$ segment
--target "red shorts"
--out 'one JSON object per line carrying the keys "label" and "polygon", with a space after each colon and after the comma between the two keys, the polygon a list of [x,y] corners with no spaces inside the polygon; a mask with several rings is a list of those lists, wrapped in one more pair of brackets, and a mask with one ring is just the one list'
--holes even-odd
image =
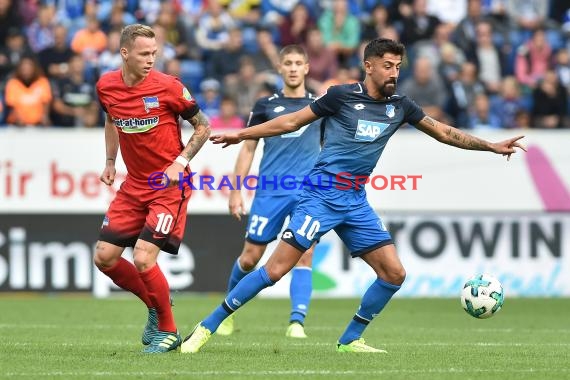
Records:
{"label": "red shorts", "polygon": [[127,179],[120,187],[105,216],[101,229],[99,240],[123,247],[134,247],[138,238],[157,245],[162,250],[172,254],[177,254],[185,229],[188,203],[192,190],[186,186],[182,189],[177,186],[159,190],[136,187]]}

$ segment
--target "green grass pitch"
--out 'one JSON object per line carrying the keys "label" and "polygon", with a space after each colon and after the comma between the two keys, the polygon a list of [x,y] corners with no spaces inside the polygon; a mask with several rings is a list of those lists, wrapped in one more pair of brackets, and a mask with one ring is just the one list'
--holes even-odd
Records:
{"label": "green grass pitch", "polygon": [[[0,303],[0,378],[23,379],[188,379],[463,379],[570,379],[570,299],[506,299],[503,310],[489,320],[477,320],[465,314],[458,299],[394,299],[379,317],[368,327],[364,337],[369,344],[388,350],[388,355],[335,353],[335,342],[358,306],[358,299],[313,299],[306,324],[307,340],[292,340],[284,337],[288,321],[289,301],[284,299],[255,299],[236,314],[236,333],[229,337],[214,336],[199,354],[183,355],[177,352],[160,355],[146,355],[141,353],[140,337],[146,317],[145,307],[132,296],[99,300],[86,296],[55,296],[1,295]],[[222,295],[194,296],[175,295],[174,313],[183,336],[222,300]]]}

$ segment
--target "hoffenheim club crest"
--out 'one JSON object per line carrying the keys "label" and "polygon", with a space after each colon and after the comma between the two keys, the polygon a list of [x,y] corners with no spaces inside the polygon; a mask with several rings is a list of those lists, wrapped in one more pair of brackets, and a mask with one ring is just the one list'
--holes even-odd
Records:
{"label": "hoffenheim club crest", "polygon": [[392,105],[388,104],[387,106],[386,104],[386,114],[389,118],[393,118],[395,115],[395,107]]}

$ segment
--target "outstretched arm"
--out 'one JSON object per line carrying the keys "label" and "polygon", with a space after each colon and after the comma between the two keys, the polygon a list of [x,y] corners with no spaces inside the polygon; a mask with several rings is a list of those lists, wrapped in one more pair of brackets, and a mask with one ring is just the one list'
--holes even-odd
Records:
{"label": "outstretched arm", "polygon": [[236,133],[219,135],[213,135],[210,139],[215,144],[224,144],[223,148],[247,139],[256,139],[273,136],[295,131],[319,118],[319,116],[315,115],[309,105],[300,110],[295,112],[283,115],[252,127],[243,129]]}
{"label": "outstretched arm", "polygon": [[426,115],[416,126],[416,128],[443,143],[460,148],[470,150],[488,151],[507,156],[508,160],[512,154],[516,153],[516,147],[526,151],[525,147],[517,141],[525,136],[519,136],[499,142],[493,143],[476,137],[461,130],[440,122]]}

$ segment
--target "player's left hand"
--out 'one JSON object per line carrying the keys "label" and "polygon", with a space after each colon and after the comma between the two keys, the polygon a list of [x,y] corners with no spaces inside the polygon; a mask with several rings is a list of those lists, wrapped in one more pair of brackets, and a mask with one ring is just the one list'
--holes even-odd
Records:
{"label": "player's left hand", "polygon": [[502,154],[503,156],[507,156],[507,161],[509,160],[512,154],[516,153],[516,147],[526,152],[527,150],[525,146],[517,141],[525,137],[523,136],[518,136],[513,138],[499,142],[494,144],[494,148],[493,151],[498,154]]}
{"label": "player's left hand", "polygon": [[[184,172],[185,168],[178,162],[174,162],[165,170],[163,180],[163,184],[167,187],[174,187],[179,185],[180,179],[184,176]],[[166,180],[169,183],[165,183]]]}
{"label": "player's left hand", "polygon": [[213,135],[209,139],[215,144],[224,144],[221,148],[226,148],[227,146],[240,143],[243,140],[238,136],[237,132],[232,134]]}

